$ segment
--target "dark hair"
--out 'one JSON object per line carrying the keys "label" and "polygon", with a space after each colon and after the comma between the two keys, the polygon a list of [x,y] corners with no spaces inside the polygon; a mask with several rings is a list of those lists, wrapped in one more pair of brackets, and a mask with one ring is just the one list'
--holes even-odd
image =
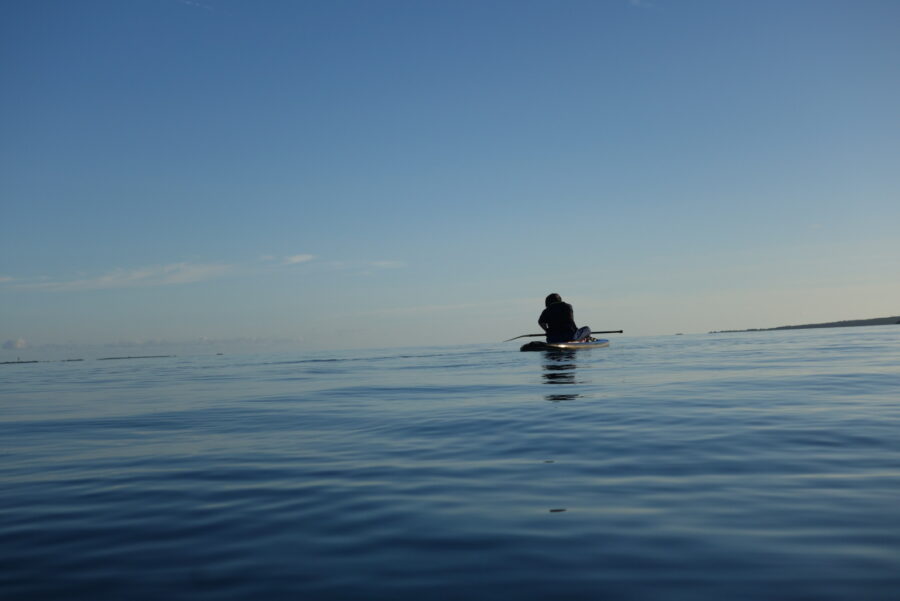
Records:
{"label": "dark hair", "polygon": [[548,307],[554,303],[562,302],[562,299],[560,295],[556,293],[553,293],[548,295],[545,299],[545,306]]}

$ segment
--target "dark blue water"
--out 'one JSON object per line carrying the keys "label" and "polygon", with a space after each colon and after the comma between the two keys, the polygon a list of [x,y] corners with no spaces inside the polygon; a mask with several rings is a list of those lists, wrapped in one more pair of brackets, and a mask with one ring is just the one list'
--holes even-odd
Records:
{"label": "dark blue water", "polygon": [[312,354],[214,356],[0,366],[0,596],[4,599],[295,599],[890,600],[900,599],[900,328],[885,327],[649,338],[613,338],[612,347],[567,354],[519,353],[517,344]]}

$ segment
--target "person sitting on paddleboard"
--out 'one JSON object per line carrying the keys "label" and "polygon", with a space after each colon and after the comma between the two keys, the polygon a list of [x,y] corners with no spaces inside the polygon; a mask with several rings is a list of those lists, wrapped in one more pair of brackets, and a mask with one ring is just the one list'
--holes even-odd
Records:
{"label": "person sitting on paddleboard", "polygon": [[555,343],[585,340],[590,337],[590,329],[586,326],[579,329],[575,323],[573,309],[570,304],[563,302],[559,294],[554,293],[545,297],[545,307],[538,320],[540,327],[545,331],[547,343]]}

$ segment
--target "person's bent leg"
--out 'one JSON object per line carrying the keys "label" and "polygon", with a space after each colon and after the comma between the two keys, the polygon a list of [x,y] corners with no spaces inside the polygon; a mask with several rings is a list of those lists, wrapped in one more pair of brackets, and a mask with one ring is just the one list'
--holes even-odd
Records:
{"label": "person's bent leg", "polygon": [[578,342],[585,341],[590,338],[591,334],[591,329],[587,326],[583,326],[577,330],[573,336],[573,341]]}

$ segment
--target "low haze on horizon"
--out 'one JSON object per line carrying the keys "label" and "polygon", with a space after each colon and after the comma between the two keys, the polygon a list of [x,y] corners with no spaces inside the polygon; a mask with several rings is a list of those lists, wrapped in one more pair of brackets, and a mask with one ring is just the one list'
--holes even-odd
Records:
{"label": "low haze on horizon", "polygon": [[900,3],[892,1],[678,2],[665,0],[428,2],[408,0],[312,2],[216,0],[52,1],[0,3],[0,202],[4,234],[0,243],[0,359],[48,345],[100,345],[119,341],[282,340],[306,349],[449,345],[490,342],[534,332],[545,294],[557,292],[574,305],[578,323],[638,335],[692,333],[900,315]]}

